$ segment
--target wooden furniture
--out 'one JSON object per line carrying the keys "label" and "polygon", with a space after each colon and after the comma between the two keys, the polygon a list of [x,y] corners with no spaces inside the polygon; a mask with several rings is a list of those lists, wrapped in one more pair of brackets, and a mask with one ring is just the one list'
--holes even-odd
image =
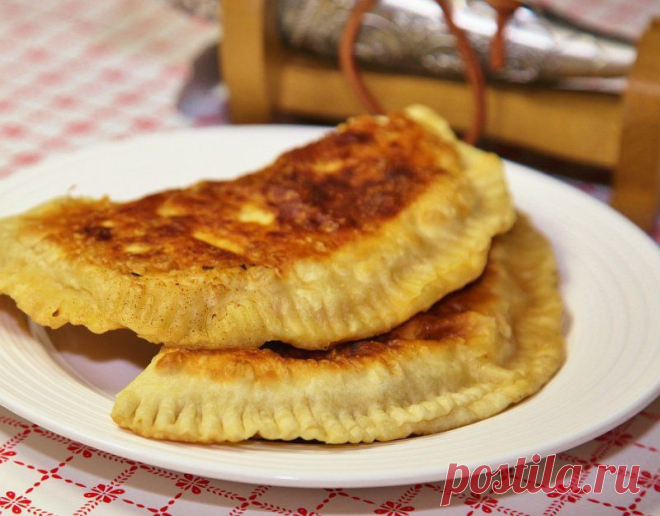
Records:
{"label": "wooden furniture", "polygon": [[[630,77],[630,84],[624,96],[599,93],[562,91],[545,88],[490,84],[486,96],[488,118],[484,133],[486,137],[574,161],[611,168],[614,189],[612,205],[644,229],[649,230],[654,226],[660,196],[660,20],[655,20],[638,44],[638,58]],[[364,111],[336,64],[283,46],[275,26],[275,0],[222,0],[221,5],[224,31],[220,56],[222,73],[230,95],[230,114],[235,123],[263,123],[272,121],[276,114],[283,113],[336,121]],[[364,69],[365,81],[386,109],[397,109],[413,103],[423,103],[437,110],[459,131],[467,129],[472,111],[472,97],[468,86],[460,82]]]}

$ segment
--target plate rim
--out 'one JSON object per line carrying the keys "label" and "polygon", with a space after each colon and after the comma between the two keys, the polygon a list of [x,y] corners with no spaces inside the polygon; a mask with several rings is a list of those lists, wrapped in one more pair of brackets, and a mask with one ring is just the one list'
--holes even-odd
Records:
{"label": "plate rim", "polygon": [[[226,480],[289,487],[320,488],[339,487],[380,487],[443,480],[446,475],[446,465],[421,468],[422,472],[403,476],[394,472],[388,474],[380,470],[376,479],[353,478],[347,483],[345,474],[313,479],[284,474],[278,475],[260,473],[259,468],[233,467],[232,472],[208,471],[204,468],[187,466],[186,473],[194,469],[196,474]],[[139,146],[145,139],[154,141],[202,132],[262,132],[294,130],[309,133],[310,139],[331,128],[323,126],[279,125],[247,125],[175,130],[96,144],[71,153],[62,153],[0,180],[0,196],[16,183],[29,182],[47,170],[74,160],[84,160],[86,156],[120,149],[125,146]],[[167,469],[181,470],[170,461],[149,454],[148,450],[143,453],[138,449],[132,449],[68,427],[63,427],[38,413],[20,405],[20,401],[9,398],[0,389],[0,404],[19,415],[47,429],[74,440],[117,455]],[[563,194],[572,196],[598,210],[607,217],[614,216],[632,238],[637,239],[641,246],[660,263],[660,250],[655,242],[639,228],[607,205],[572,186],[521,164],[505,161],[508,176],[533,177],[535,181],[545,182],[561,189]],[[522,454],[516,451],[517,456],[530,457],[535,453],[545,456],[563,451],[588,441],[608,431],[632,417],[654,400],[660,393],[660,375],[654,385],[648,388],[646,394],[622,411],[612,414],[598,425],[584,428],[569,439],[559,437]],[[492,468],[505,463],[513,465],[517,457],[489,464]],[[122,433],[131,433],[120,428]]]}

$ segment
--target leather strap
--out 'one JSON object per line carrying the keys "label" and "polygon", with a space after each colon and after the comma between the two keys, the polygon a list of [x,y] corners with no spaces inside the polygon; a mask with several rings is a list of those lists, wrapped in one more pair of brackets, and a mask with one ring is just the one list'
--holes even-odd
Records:
{"label": "leather strap", "polygon": [[506,61],[506,48],[504,36],[504,31],[507,24],[510,20],[518,7],[522,5],[521,1],[517,0],[487,0],[488,4],[496,11],[497,17],[497,29],[490,46],[489,66],[491,70],[496,71],[502,69]]}
{"label": "leather strap", "polygon": [[[365,83],[359,69],[354,51],[354,45],[362,23],[363,16],[372,9],[377,0],[358,0],[355,5],[347,21],[339,41],[339,59],[340,67],[360,101],[371,114],[381,114],[385,111]],[[435,0],[441,8],[450,31],[455,36],[459,52],[463,60],[466,78],[472,89],[474,100],[474,110],[471,126],[464,138],[467,143],[475,144],[482,133],[486,118],[485,85],[483,73],[477,56],[464,31],[454,24],[451,8],[447,0]],[[497,30],[491,46],[490,67],[494,70],[500,69],[505,64],[505,44],[503,35],[505,27],[515,11],[522,3],[518,0],[488,0],[490,5],[497,10]]]}

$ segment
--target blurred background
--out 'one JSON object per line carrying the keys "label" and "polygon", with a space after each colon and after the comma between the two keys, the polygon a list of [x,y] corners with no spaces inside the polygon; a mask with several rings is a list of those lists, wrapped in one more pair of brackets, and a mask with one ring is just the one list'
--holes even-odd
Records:
{"label": "blurred background", "polygon": [[[100,141],[183,127],[252,122],[333,123],[365,109],[337,66],[337,46],[355,0],[225,0],[222,5],[216,0],[54,0],[36,3],[19,0],[1,0],[0,15],[0,178],[53,154]],[[646,229],[654,232],[655,200],[637,198],[658,188],[651,178],[660,158],[645,150],[634,152],[648,157],[641,166],[622,163],[626,116],[651,136],[647,147],[660,146],[660,108],[652,99],[660,61],[660,37],[650,29],[652,20],[660,15],[660,0],[528,0],[453,0],[453,18],[472,44],[487,82],[486,119],[479,144],[510,158],[562,177],[606,201],[618,171],[637,167],[646,171],[632,193],[622,195],[621,210]],[[364,17],[353,49],[370,88],[386,109],[395,109],[412,102],[427,103],[439,111],[460,133],[470,129],[475,97],[464,80],[464,62],[456,47],[456,40],[436,2],[429,0],[384,0],[375,4]],[[649,106],[629,116],[626,94],[641,48],[645,58],[642,104]],[[493,41],[500,28],[502,63],[493,67]],[[632,206],[645,206],[639,213],[632,213]],[[640,111],[647,120],[639,126]]]}

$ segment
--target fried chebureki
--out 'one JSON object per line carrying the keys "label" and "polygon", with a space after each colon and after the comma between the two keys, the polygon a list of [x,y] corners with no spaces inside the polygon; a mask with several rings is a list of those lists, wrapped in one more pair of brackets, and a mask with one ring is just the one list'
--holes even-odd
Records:
{"label": "fried chebureki", "polygon": [[286,440],[300,438],[331,443],[386,441],[415,434],[429,434],[481,420],[538,391],[563,362],[562,307],[557,288],[557,272],[550,245],[522,216],[512,231],[495,239],[486,268],[480,279],[436,303],[428,312],[419,314],[385,335],[372,339],[336,345],[327,351],[302,350],[279,344],[270,344],[260,349],[217,350],[162,348],[145,371],[118,395],[111,417],[121,426],[146,437],[203,443],[238,441],[255,437]]}
{"label": "fried chebureki", "polygon": [[37,323],[56,328],[68,323],[83,325],[97,333],[126,327],[150,342],[199,348],[255,348],[267,341],[280,340],[304,349],[323,349],[332,343],[363,338],[385,332],[476,278],[482,272],[493,235],[509,230],[515,218],[499,158],[457,141],[443,120],[429,110],[418,106],[386,117],[355,117],[318,141],[289,152],[261,171],[230,181],[205,181],[185,189],[170,190],[127,203],[65,197],[49,202],[25,214],[0,221],[0,293],[8,294]]}

